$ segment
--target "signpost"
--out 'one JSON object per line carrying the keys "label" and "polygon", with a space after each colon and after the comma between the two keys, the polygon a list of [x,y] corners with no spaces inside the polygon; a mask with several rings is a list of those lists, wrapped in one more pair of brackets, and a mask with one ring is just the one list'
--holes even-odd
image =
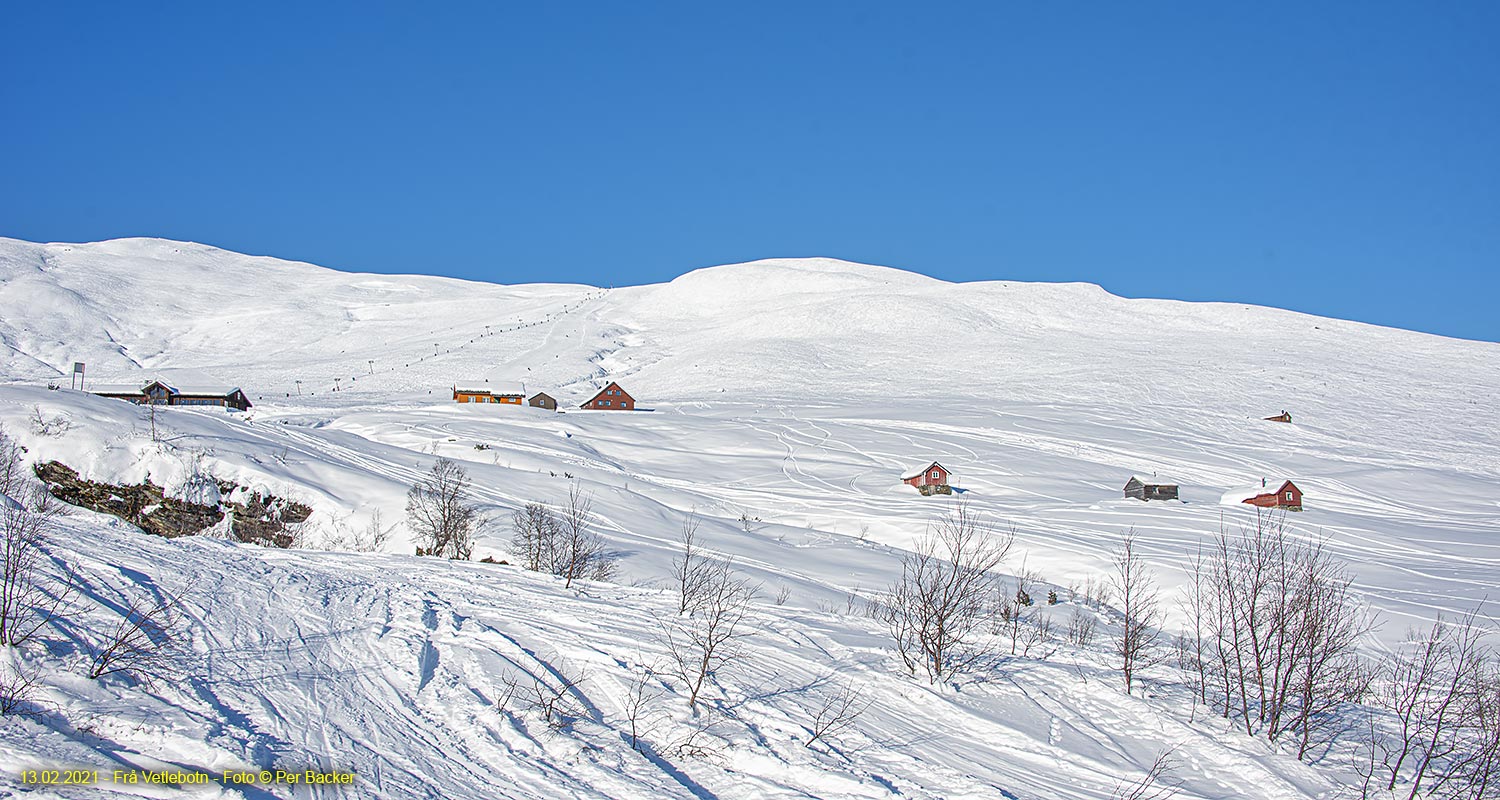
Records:
{"label": "signpost", "polygon": [[70,377],[70,388],[83,389],[85,369],[85,362],[74,362],[71,376]]}

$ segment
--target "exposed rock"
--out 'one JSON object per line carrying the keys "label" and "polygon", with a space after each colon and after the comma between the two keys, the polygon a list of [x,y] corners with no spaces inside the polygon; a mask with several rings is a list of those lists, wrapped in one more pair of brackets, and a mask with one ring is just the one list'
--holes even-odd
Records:
{"label": "exposed rock", "polygon": [[[196,534],[221,522],[227,513],[232,515],[231,530],[239,541],[278,547],[290,547],[295,541],[294,529],[289,528],[306,521],[313,511],[309,506],[258,492],[251,492],[245,502],[224,502],[217,506],[204,505],[164,496],[163,489],[147,481],[133,485],[117,485],[81,479],[76,471],[56,461],[36,465],[35,473],[47,486],[52,495],[67,503],[118,517],[148,532],[168,538]],[[245,493],[233,482],[215,479],[223,498]]]}

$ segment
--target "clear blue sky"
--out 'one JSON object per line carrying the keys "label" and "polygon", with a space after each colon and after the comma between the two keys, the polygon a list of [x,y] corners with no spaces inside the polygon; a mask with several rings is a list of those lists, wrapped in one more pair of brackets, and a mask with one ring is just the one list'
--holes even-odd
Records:
{"label": "clear blue sky", "polygon": [[701,266],[777,256],[830,256],[911,269],[951,280],[1093,281],[1120,295],[1259,303],[1470,338],[1500,338],[1500,2],[1165,3],[1040,2],[936,4],[859,2],[9,3],[0,17],[0,235],[47,242],[158,235],[354,270],[433,273],[502,282],[557,280],[619,285],[660,281]]}

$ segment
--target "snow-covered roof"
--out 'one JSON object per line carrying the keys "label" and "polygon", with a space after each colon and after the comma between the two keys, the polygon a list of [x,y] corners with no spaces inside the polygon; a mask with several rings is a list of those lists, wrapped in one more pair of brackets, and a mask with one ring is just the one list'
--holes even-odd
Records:
{"label": "snow-covered roof", "polygon": [[85,384],[85,390],[92,393],[101,394],[141,394],[145,384]]}
{"label": "snow-covered roof", "polygon": [[225,396],[240,390],[240,387],[225,385],[193,384],[170,384],[171,388],[175,390],[177,394],[188,395]]}
{"label": "snow-covered roof", "polygon": [[86,384],[86,391],[97,394],[141,394],[147,386],[158,383],[166,387],[175,394],[186,395],[225,396],[237,391],[241,391],[240,387],[224,384],[209,384],[205,383],[181,384],[155,379],[129,384]]}
{"label": "snow-covered roof", "polygon": [[1281,478],[1266,478],[1263,486],[1259,484],[1252,486],[1233,489],[1225,492],[1221,498],[1221,504],[1237,504],[1264,495],[1278,494],[1282,487],[1291,482],[1287,479]]}
{"label": "snow-covered roof", "polygon": [[1180,482],[1172,479],[1160,476],[1155,476],[1145,477],[1138,475],[1133,475],[1127,480],[1127,484],[1132,480],[1137,481],[1144,485],[1160,485],[1179,486]]}
{"label": "snow-covered roof", "polygon": [[951,476],[952,472],[935,461],[932,461],[920,466],[908,470],[901,475],[901,480],[906,480],[920,476],[934,466],[938,467]]}
{"label": "snow-covered roof", "polygon": [[482,379],[457,381],[454,384],[457,391],[468,393],[488,393],[494,395],[525,395],[524,385],[517,381]]}

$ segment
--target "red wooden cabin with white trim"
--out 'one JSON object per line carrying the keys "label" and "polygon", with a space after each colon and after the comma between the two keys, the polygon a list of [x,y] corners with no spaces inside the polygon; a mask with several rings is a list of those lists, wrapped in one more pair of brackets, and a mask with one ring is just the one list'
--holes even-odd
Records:
{"label": "red wooden cabin with white trim", "polygon": [[902,482],[915,487],[921,487],[927,485],[949,485],[950,471],[935,461],[926,466],[908,471],[901,476]]}
{"label": "red wooden cabin with white trim", "polygon": [[615,382],[611,382],[590,399],[579,406],[584,409],[607,410],[635,410],[635,399],[627,393]]}

